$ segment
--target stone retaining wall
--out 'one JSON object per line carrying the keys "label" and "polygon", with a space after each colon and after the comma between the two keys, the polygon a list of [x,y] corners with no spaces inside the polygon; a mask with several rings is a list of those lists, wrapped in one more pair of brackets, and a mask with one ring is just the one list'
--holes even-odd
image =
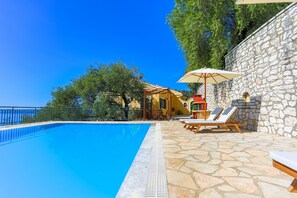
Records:
{"label": "stone retaining wall", "polygon": [[[208,97],[211,93],[213,97],[208,101],[210,109],[218,105],[224,107],[232,105],[240,108],[236,116],[240,121],[248,124],[247,129],[281,135],[282,136],[293,137],[297,138],[297,63],[297,4],[293,3],[273,18],[266,23],[230,52],[225,58],[226,66],[226,70],[244,73],[243,76],[214,86],[208,86]],[[249,100],[244,100],[243,95],[250,95]]]}

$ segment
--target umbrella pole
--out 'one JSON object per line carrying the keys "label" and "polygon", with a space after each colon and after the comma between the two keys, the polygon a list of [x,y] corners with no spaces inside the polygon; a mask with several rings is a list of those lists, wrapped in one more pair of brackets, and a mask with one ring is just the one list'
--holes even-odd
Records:
{"label": "umbrella pole", "polygon": [[204,120],[206,120],[206,75],[205,73],[204,80],[204,98],[205,96],[204,101],[205,101],[204,108]]}

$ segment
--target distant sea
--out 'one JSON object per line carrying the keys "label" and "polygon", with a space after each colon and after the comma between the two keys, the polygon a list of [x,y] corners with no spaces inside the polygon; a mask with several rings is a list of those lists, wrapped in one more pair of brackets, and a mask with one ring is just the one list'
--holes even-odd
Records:
{"label": "distant sea", "polygon": [[24,117],[34,117],[36,113],[35,109],[28,109],[16,108],[12,110],[12,108],[0,108],[0,126],[3,126],[13,124],[21,124]]}

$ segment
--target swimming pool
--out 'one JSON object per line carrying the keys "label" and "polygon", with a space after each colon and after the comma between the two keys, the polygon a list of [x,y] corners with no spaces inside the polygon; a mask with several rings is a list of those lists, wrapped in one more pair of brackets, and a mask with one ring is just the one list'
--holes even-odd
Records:
{"label": "swimming pool", "polygon": [[[3,130],[0,131],[0,157],[1,161],[0,166],[1,173],[0,182],[0,197],[8,197],[12,198],[27,197],[33,198],[60,197],[69,197],[73,198],[84,197],[115,197],[150,126],[149,124],[50,124],[38,126]],[[12,134],[17,134],[14,138]]]}

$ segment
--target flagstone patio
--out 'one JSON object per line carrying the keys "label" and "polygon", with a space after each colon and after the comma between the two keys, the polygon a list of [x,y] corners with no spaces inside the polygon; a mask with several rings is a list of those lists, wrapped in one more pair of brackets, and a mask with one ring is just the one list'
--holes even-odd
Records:
{"label": "flagstone patio", "polygon": [[183,128],[183,125],[177,121],[160,122],[163,136],[163,142],[169,193],[170,198],[193,197],[205,197],[209,198],[230,197],[234,197],[238,198],[245,197],[276,197],[278,198],[283,197],[287,198],[292,197],[297,197],[297,193],[289,193],[287,189],[293,178],[279,171],[273,167],[269,155],[269,151],[297,151],[297,139],[288,138],[270,134],[258,132],[246,132],[242,134],[231,132],[224,132],[220,131],[212,132],[207,129],[196,135],[192,132]]}

